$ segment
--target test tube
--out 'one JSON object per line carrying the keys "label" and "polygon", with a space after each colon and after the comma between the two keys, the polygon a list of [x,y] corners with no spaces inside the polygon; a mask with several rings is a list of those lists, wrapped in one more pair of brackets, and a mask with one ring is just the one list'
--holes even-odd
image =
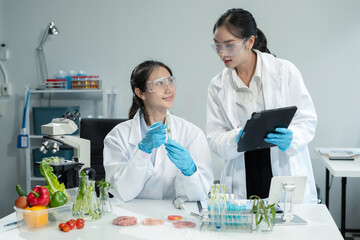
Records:
{"label": "test tube", "polygon": [[226,211],[229,212],[230,210],[230,195],[229,194],[225,194],[226,204]]}
{"label": "test tube", "polygon": [[231,221],[231,225],[236,225],[235,221],[234,220],[235,215],[234,214],[236,209],[235,207],[235,203],[234,194],[230,194],[230,212],[231,214],[229,216]]}
{"label": "test tube", "polygon": [[170,120],[169,116],[167,113],[166,116],[165,122],[167,126],[167,138],[168,138],[172,139],[171,135]]}
{"label": "test tube", "polygon": [[211,199],[209,199],[211,198],[207,199],[207,207],[208,211],[209,225],[211,225],[211,214],[212,210],[211,206],[212,208]]}
{"label": "test tube", "polygon": [[213,194],[211,194],[211,202],[210,207],[211,205],[210,221],[211,224],[215,225],[216,220],[215,215],[216,212],[215,207],[216,207],[215,200],[215,195]]}
{"label": "test tube", "polygon": [[[225,194],[225,206],[226,210],[225,212],[226,224],[224,225],[231,225],[231,221],[230,221],[229,221],[230,205],[229,194]],[[231,220],[231,216],[230,219]]]}
{"label": "test tube", "polygon": [[226,201],[225,194],[221,194],[220,204],[221,210],[221,217],[222,225],[227,225],[226,212],[227,212],[226,209]]}
{"label": "test tube", "polygon": [[217,183],[215,189],[215,193],[217,193],[215,194],[220,193],[220,184]]}
{"label": "test tube", "polygon": [[225,194],[226,193],[226,189],[225,184],[221,184],[221,193]]}
{"label": "test tube", "polygon": [[221,227],[221,213],[220,198],[219,193],[216,193],[215,196],[215,204],[214,209],[216,213],[215,214],[215,225],[217,229],[220,229]]}
{"label": "test tube", "polygon": [[237,219],[237,223],[240,227],[242,224],[242,211],[241,202],[240,200],[236,200],[236,212],[237,214],[236,221]]}
{"label": "test tube", "polygon": [[243,224],[246,225],[247,225],[247,221],[246,208],[246,200],[243,200],[242,203],[243,219]]}

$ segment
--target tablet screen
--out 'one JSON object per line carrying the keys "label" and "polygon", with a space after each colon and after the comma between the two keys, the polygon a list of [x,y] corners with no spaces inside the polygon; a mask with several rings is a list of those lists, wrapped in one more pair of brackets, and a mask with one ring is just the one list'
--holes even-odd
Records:
{"label": "tablet screen", "polygon": [[264,139],[268,133],[275,132],[275,128],[279,127],[286,128],[290,125],[290,123],[294,116],[297,109],[297,106],[292,106],[288,107],[271,109],[253,113],[251,118],[247,121],[242,134],[239,140],[237,152],[249,151],[266,148],[276,146],[276,145],[269,143],[265,142]]}

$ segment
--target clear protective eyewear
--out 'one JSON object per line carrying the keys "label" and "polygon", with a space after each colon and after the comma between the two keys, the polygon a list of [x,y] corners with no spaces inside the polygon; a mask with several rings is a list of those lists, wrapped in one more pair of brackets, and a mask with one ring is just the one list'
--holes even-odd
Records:
{"label": "clear protective eyewear", "polygon": [[[219,56],[222,51],[225,56],[234,56],[240,54],[245,48],[245,43],[247,39],[248,38],[245,38],[239,42],[233,44],[227,43],[212,43],[210,44],[214,50]],[[242,43],[242,47],[241,45]]]}
{"label": "clear protective eyewear", "polygon": [[166,90],[169,87],[173,89],[175,89],[175,77],[171,76],[167,77],[164,77],[157,79],[149,81],[145,84],[147,84],[147,91],[150,92],[162,92]]}

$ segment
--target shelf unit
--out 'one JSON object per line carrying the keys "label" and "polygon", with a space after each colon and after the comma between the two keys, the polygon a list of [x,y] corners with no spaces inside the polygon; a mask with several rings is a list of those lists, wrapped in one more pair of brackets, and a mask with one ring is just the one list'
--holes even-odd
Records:
{"label": "shelf unit", "polygon": [[[35,177],[33,171],[33,158],[32,153],[33,149],[41,147],[40,146],[43,135],[35,135],[32,124],[33,122],[32,117],[32,107],[37,106],[44,106],[46,101],[46,107],[69,106],[75,105],[69,103],[76,101],[76,105],[80,105],[80,110],[81,116],[85,117],[90,115],[100,117],[98,116],[107,117],[106,108],[107,110],[106,91],[104,90],[67,90],[30,90],[28,110],[26,114],[26,133],[29,137],[29,147],[25,149],[26,186],[26,192],[29,192],[32,188],[32,183],[36,181],[39,182],[43,182],[46,180],[42,177]],[[85,110],[87,107],[87,114],[83,115],[81,106],[85,106]],[[26,101],[26,97],[28,89],[25,89],[25,103]],[[88,105],[92,103],[94,105]]]}

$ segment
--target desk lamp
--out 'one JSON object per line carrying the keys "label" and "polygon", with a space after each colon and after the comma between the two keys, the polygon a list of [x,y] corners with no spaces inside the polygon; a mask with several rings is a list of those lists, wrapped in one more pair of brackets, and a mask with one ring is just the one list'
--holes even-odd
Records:
{"label": "desk lamp", "polygon": [[43,46],[48,38],[49,35],[56,35],[60,33],[54,24],[54,22],[50,22],[47,27],[41,40],[40,44],[37,48],[39,65],[40,69],[40,72],[43,84],[45,87],[45,82],[48,77],[47,69],[46,64]]}

